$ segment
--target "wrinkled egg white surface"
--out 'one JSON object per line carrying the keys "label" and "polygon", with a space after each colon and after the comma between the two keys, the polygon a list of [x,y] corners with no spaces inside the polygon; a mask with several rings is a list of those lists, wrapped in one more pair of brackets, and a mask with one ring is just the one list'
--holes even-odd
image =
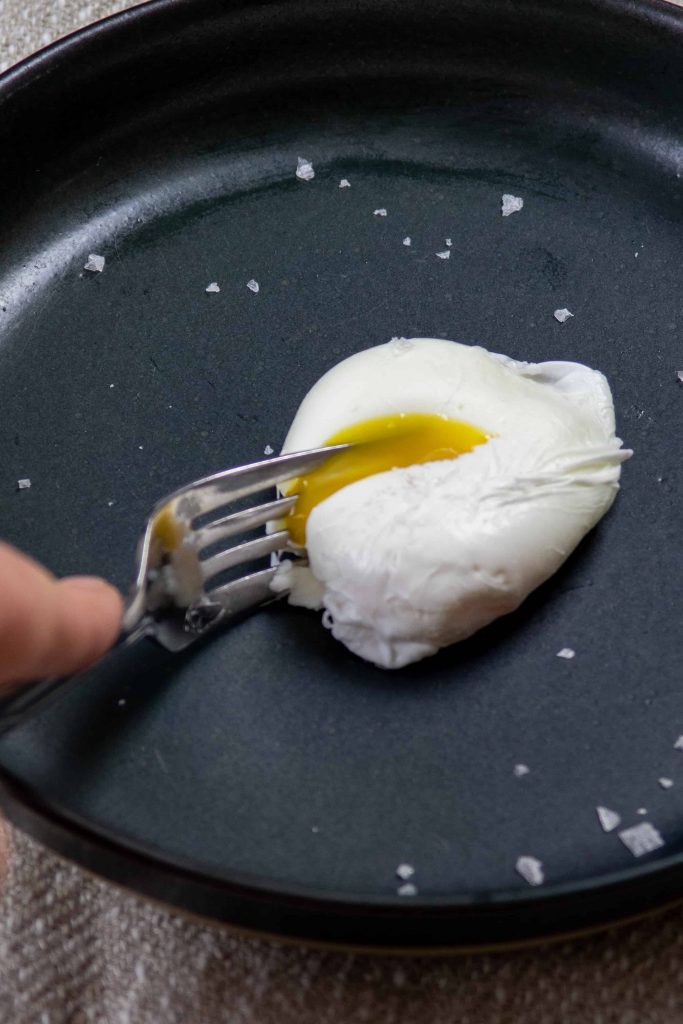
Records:
{"label": "wrinkled egg white surface", "polygon": [[572,362],[524,363],[477,347],[436,339],[400,339],[355,354],[328,371],[305,396],[287,436],[282,452],[317,448],[340,429],[370,418],[404,412],[433,413],[469,423],[494,436],[488,442],[456,458],[389,470],[350,484],[318,504],[309,515],[306,534],[309,568],[283,562],[272,584],[276,591],[290,590],[289,603],[327,610],[324,619],[335,637],[360,656],[384,668],[399,668],[466,638],[498,617],[516,609],[529,593],[550,577],[610,507],[618,489],[621,463],[631,455],[615,435],[614,409],[609,385],[602,373]]}

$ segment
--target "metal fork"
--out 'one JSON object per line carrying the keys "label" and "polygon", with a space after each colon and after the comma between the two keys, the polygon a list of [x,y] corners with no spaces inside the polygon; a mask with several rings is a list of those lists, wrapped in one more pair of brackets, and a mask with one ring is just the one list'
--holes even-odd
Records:
{"label": "metal fork", "polygon": [[[281,596],[269,588],[278,566],[242,575],[227,583],[213,585],[215,578],[228,569],[243,565],[278,551],[290,550],[300,560],[305,559],[305,549],[290,547],[289,533],[285,528],[228,547],[225,542],[246,531],[284,518],[297,502],[297,493],[225,515],[226,508],[235,501],[310,472],[336,453],[350,447],[345,444],[275,457],[222,472],[196,481],[176,491],[157,503],[148,517],[137,550],[134,584],[126,603],[118,645],[127,645],[148,636],[169,650],[179,652],[216,627]],[[76,682],[80,675],[65,678],[50,679],[19,687],[0,700],[0,733],[6,730]]]}

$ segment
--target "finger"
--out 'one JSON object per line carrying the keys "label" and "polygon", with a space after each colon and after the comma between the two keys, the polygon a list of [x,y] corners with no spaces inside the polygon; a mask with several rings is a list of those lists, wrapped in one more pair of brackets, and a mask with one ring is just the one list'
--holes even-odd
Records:
{"label": "finger", "polygon": [[122,600],[119,592],[104,581],[89,577],[76,577],[58,581],[46,570],[31,559],[5,544],[0,544],[0,684],[24,681],[54,674],[68,674],[85,667],[100,656],[113,643],[119,630],[122,611]]}

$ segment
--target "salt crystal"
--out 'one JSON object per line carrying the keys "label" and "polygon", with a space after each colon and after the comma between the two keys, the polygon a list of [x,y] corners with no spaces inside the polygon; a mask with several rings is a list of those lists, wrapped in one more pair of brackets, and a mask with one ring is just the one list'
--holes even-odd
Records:
{"label": "salt crystal", "polygon": [[683,383],[683,370],[678,370],[676,373],[677,378],[679,382]]}
{"label": "salt crystal", "polygon": [[259,292],[259,283],[254,279],[252,279],[247,282],[247,288],[251,290],[255,294]]}
{"label": "salt crystal", "polygon": [[674,781],[670,778],[666,777],[662,777],[658,779],[660,787],[667,790],[673,787]]}
{"label": "salt crystal", "polygon": [[605,807],[599,806],[595,808],[600,825],[605,832],[611,832],[621,823],[621,819],[618,813]]}
{"label": "salt crystal", "polygon": [[681,751],[683,751],[683,735],[680,735],[677,739],[674,744],[674,749]]}
{"label": "salt crystal", "polygon": [[408,897],[417,895],[418,889],[413,883],[407,882],[398,887],[397,891],[398,895]]}
{"label": "salt crystal", "polygon": [[375,216],[386,217],[387,215],[387,209],[385,208],[374,209],[374,214]]}
{"label": "salt crystal", "polygon": [[405,863],[400,863],[396,869],[396,873],[397,877],[404,881],[406,881],[412,877],[415,873],[415,869],[412,865]]}
{"label": "salt crystal", "polygon": [[118,700],[118,706],[121,707],[125,706],[126,704],[126,702],[125,698],[122,698]]}
{"label": "salt crystal", "polygon": [[452,239],[450,238],[446,238],[445,241],[446,246],[450,248],[451,246],[452,248]]}
{"label": "salt crystal", "polygon": [[555,309],[553,316],[560,323],[565,323],[569,318],[575,316],[567,308]]}
{"label": "salt crystal", "polygon": [[620,839],[635,858],[649,853],[663,846],[664,842],[658,830],[649,822],[643,822],[617,833]]}
{"label": "salt crystal", "polygon": [[272,455],[274,451],[273,447],[269,444],[267,444],[264,449],[264,454],[270,456],[268,455]]}
{"label": "salt crystal", "polygon": [[113,383],[112,382],[109,386],[110,390],[111,389],[115,388],[115,384]]}
{"label": "salt crystal", "polygon": [[111,500],[107,502],[108,507],[112,507],[115,503],[114,500]]}
{"label": "salt crystal", "polygon": [[412,245],[412,241],[410,236],[406,236],[403,240],[402,244],[408,247]]}
{"label": "salt crystal", "polygon": [[306,182],[312,180],[315,176],[315,172],[312,163],[308,160],[298,156],[297,161],[296,177]]}
{"label": "salt crystal", "polygon": [[17,481],[17,487],[18,491],[30,489],[31,485],[31,481],[30,478],[22,478]]}
{"label": "salt crystal", "polygon": [[451,253],[450,249],[446,249],[446,250],[439,252],[435,254],[439,259],[446,260],[450,259]]}
{"label": "salt crystal", "polygon": [[517,859],[516,866],[517,871],[528,884],[534,886],[542,884],[544,880],[543,863],[533,856],[522,856]]}
{"label": "salt crystal", "polygon": [[317,826],[312,826],[311,828],[311,832],[314,834],[318,834],[319,832],[319,827]]}
{"label": "salt crystal", "polygon": [[524,204],[524,200],[520,197],[509,194],[502,194],[502,216],[506,217],[521,210]]}
{"label": "salt crystal", "polygon": [[520,763],[515,765],[513,769],[513,773],[516,777],[520,778],[530,773],[529,767],[525,764]]}
{"label": "salt crystal", "polygon": [[87,261],[84,267],[85,270],[93,272],[103,272],[105,265],[105,257],[97,254],[89,254]]}
{"label": "salt crystal", "polygon": [[350,182],[345,178],[344,178],[340,180],[339,185],[338,187],[341,189],[350,188],[351,186]]}
{"label": "salt crystal", "polygon": [[208,293],[216,293],[220,292],[220,288],[217,282],[212,282],[206,287],[205,291]]}
{"label": "salt crystal", "polygon": [[638,808],[636,813],[639,815],[643,816],[647,814],[648,812],[646,808],[642,807]]}
{"label": "salt crystal", "polygon": [[566,647],[557,652],[556,657],[561,658],[567,660],[572,660],[575,656],[575,651],[570,648]]}

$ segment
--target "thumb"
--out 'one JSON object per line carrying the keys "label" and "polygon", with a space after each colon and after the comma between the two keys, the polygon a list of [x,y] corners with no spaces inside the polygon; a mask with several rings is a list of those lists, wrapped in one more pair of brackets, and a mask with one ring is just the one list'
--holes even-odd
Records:
{"label": "thumb", "polygon": [[92,577],[75,577],[57,580],[46,569],[8,545],[0,543],[0,685],[25,681],[55,674],[68,674],[85,667],[101,656],[116,639],[122,614],[122,599],[117,590],[103,580]]}

